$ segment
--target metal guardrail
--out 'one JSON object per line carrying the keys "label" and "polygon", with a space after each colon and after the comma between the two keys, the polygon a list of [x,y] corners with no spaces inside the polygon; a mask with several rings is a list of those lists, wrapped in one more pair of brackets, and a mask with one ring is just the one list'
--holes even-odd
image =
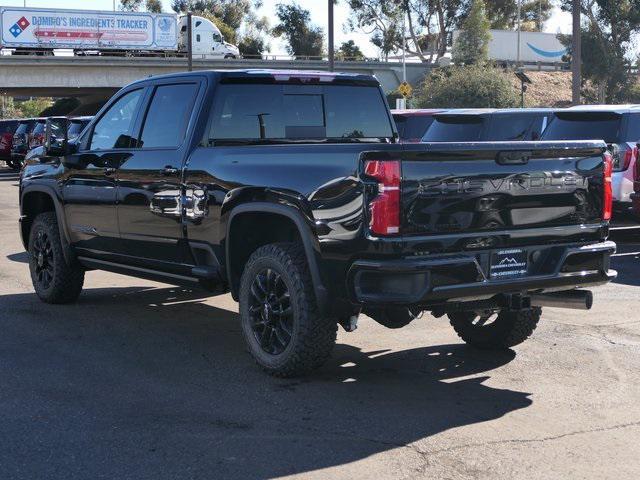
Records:
{"label": "metal guardrail", "polygon": [[[187,54],[182,52],[154,51],[135,52],[120,50],[106,50],[100,51],[89,49],[60,49],[56,51],[68,53],[61,55],[54,55],[53,49],[32,49],[21,51],[15,51],[15,49],[0,49],[0,59],[4,56],[10,56],[14,58],[32,58],[51,57],[62,58],[77,57],[108,58],[112,57],[127,58],[187,58]],[[538,62],[522,62],[495,60],[494,64],[499,67],[506,68],[515,68],[519,66],[527,70],[552,71],[564,71],[570,69],[570,63]],[[328,56],[296,56],[263,54],[261,55],[243,55],[237,59],[271,62],[294,62],[298,61],[329,62]],[[379,57],[343,57],[337,56],[335,60],[339,62],[400,64],[400,60],[392,59],[386,60]],[[411,66],[422,65],[433,68],[438,66],[437,62],[431,63],[426,63],[411,60],[406,63]],[[206,55],[194,54],[192,58],[196,60],[217,60]],[[234,60],[232,57],[226,60]]]}

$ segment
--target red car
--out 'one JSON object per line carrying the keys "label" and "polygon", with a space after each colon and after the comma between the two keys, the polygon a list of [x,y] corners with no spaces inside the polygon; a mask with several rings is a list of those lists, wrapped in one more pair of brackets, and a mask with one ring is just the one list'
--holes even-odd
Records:
{"label": "red car", "polygon": [[18,125],[19,121],[17,120],[6,120],[2,119],[4,120],[0,120],[0,160],[5,162],[10,160],[11,156],[11,150],[13,142],[13,135]]}
{"label": "red car", "polygon": [[392,110],[392,114],[397,127],[401,143],[420,143],[422,138],[433,121],[433,115],[443,110],[417,109],[409,110]]}

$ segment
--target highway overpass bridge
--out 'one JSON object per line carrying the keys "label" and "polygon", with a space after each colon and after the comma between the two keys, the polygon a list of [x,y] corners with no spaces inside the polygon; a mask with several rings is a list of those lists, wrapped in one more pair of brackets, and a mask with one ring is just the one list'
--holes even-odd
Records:
{"label": "highway overpass bridge", "polygon": [[[17,56],[2,55],[0,59],[0,94],[12,96],[41,96],[54,97],[69,96],[95,99],[109,96],[122,86],[141,78],[187,70],[187,58],[177,58],[104,57],[58,56],[53,57]],[[286,69],[327,70],[328,62],[304,60],[203,60],[193,59],[194,70],[215,69],[269,68]],[[398,62],[383,62],[365,61],[363,62],[336,62],[335,71],[355,72],[375,75],[380,81],[385,91],[395,90],[402,80],[402,64]],[[415,87],[431,67],[425,64],[407,63],[407,79]]]}

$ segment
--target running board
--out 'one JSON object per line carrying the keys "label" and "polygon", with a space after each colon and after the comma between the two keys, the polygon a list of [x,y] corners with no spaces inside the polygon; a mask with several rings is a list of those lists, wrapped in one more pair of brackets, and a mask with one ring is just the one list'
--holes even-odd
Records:
{"label": "running board", "polygon": [[174,285],[181,285],[194,286],[200,283],[201,277],[181,275],[134,266],[103,260],[79,256],[77,259],[85,267],[121,274]]}

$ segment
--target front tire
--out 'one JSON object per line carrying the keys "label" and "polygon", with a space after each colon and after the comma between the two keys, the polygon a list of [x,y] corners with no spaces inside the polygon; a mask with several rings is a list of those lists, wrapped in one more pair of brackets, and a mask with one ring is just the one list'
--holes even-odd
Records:
{"label": "front tire", "polygon": [[248,260],[241,278],[239,297],[241,320],[244,337],[250,352],[257,363],[269,374],[280,377],[291,377],[305,374],[322,365],[330,355],[336,340],[337,322],[319,315],[306,257],[302,245],[289,243],[266,245],[256,250]]}
{"label": "front tire", "polygon": [[483,349],[507,349],[523,342],[530,337],[537,326],[542,310],[538,306],[527,310],[511,311],[506,310],[498,311],[477,311],[453,312],[448,314],[452,326],[460,338],[467,344]]}
{"label": "front tire", "polygon": [[36,293],[43,302],[53,304],[64,304],[76,301],[82,290],[84,279],[84,269],[75,261],[68,263],[64,256],[57,220],[54,212],[46,212],[38,215],[34,220],[30,231],[28,248],[29,258],[29,264],[32,282]]}

